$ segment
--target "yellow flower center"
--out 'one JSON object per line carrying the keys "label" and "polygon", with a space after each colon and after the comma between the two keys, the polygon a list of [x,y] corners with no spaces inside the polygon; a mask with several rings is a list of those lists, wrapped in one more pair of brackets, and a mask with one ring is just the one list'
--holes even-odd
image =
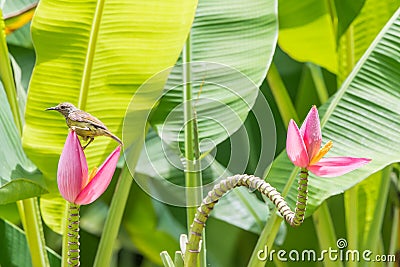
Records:
{"label": "yellow flower center", "polygon": [[328,141],[311,160],[309,165],[312,165],[318,162],[323,156],[327,154],[328,151],[332,148],[333,144],[333,142],[332,141]]}
{"label": "yellow flower center", "polygon": [[92,180],[97,173],[98,172],[98,168],[96,167],[95,166],[89,175],[88,182],[88,183]]}

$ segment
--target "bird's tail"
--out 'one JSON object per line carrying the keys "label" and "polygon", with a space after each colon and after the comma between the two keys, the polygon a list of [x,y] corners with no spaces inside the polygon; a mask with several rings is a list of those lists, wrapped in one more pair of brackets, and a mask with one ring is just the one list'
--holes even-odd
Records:
{"label": "bird's tail", "polygon": [[120,144],[123,145],[122,141],[115,135],[108,131],[106,131],[108,136],[112,138]]}

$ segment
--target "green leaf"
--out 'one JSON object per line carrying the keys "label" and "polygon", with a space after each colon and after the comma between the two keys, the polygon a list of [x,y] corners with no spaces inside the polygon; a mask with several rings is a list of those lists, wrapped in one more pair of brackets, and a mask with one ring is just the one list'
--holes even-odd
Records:
{"label": "green leaf", "polygon": [[[33,69],[33,67],[35,63],[35,53],[33,49],[29,49],[17,46],[9,45],[9,49],[10,53],[13,57],[21,70],[21,82],[22,86],[26,92],[28,88],[30,79]],[[25,111],[25,103],[24,105],[24,113]],[[24,101],[26,102],[26,95]],[[19,87],[18,85],[17,88]]]}
{"label": "green leaf", "polygon": [[[279,46],[294,59],[303,62],[311,62],[321,66],[334,73],[338,73],[338,58],[341,62],[348,55],[348,51],[342,50],[337,51],[337,42],[346,38],[344,34],[354,19],[360,17],[359,13],[364,4],[375,0],[357,0],[353,1],[335,0],[334,2],[313,0],[300,1],[289,0],[279,1],[279,24],[280,28],[279,39]],[[379,17],[375,13],[381,14],[387,11],[386,7],[396,4],[385,1],[381,1],[382,10],[376,9],[370,10],[366,14],[371,17]],[[372,39],[378,32],[383,25],[372,25],[375,20],[369,20],[367,24],[371,24],[372,29],[379,27],[377,32],[370,33],[369,30],[362,32],[357,32],[356,37],[364,34]],[[366,46],[361,54],[365,52]],[[384,22],[389,18],[385,17]],[[337,19],[337,23],[332,22]],[[363,26],[368,30],[368,26]],[[340,45],[344,45],[343,40]]]}
{"label": "green leaf", "polygon": [[[160,251],[168,251],[170,255],[174,255],[174,251],[179,250],[179,240],[178,242],[179,235],[172,236],[164,229],[160,229],[159,224],[159,220],[163,220],[156,212],[153,206],[151,197],[144,192],[134,183],[132,187],[130,196],[133,196],[128,201],[125,215],[123,220],[123,224],[131,240],[144,256],[159,265],[163,264],[162,263],[159,255]],[[177,224],[170,224],[169,228],[176,228]],[[181,233],[183,230],[181,227]]]}
{"label": "green leaf", "polygon": [[298,120],[298,116],[295,109],[291,99],[290,98],[288,91],[279,74],[277,67],[273,63],[269,70],[267,77],[268,84],[273,95],[275,101],[278,107],[280,115],[284,124],[287,125],[291,119]]}
{"label": "green leaf", "polygon": [[[369,249],[376,250],[380,231],[382,227],[383,218],[388,195],[388,191],[390,182],[390,170],[386,171],[381,171],[373,174],[358,184],[356,192],[356,198],[357,214],[346,214],[346,218],[353,221],[355,216],[358,224],[358,233],[354,233],[358,238],[358,246],[353,249]],[[347,199],[348,195],[345,194],[345,204],[346,210],[349,200]]]}
{"label": "green leaf", "polygon": [[295,105],[297,113],[300,118],[304,118],[309,112],[309,107],[313,105],[317,105],[320,103],[312,77],[311,72],[309,67],[305,64],[302,69],[301,77],[297,91],[295,101]]}
{"label": "green leaf", "polygon": [[[5,221],[0,220],[0,266],[15,267],[21,266],[28,267],[32,266],[31,259],[26,238],[24,232],[15,226]],[[47,251],[49,258],[50,266],[53,267],[61,266],[61,261],[60,256],[53,251],[47,247]]]}
{"label": "green leaf", "polygon": [[6,220],[11,223],[15,224],[19,224],[20,222],[19,214],[18,213],[17,204],[15,203],[16,202],[8,204],[0,205],[0,219]]}
{"label": "green leaf", "polygon": [[14,74],[13,74],[10,62],[11,60],[9,56],[8,47],[5,37],[4,30],[4,22],[2,16],[2,11],[0,8],[0,56],[1,54],[0,61],[0,80],[5,91],[10,107],[14,120],[16,126],[18,131],[18,134],[21,135],[23,124],[20,117],[18,109],[17,96],[17,91],[16,87]]}
{"label": "green leaf", "polygon": [[66,213],[67,203],[59,194],[54,193],[45,195],[40,198],[40,210],[44,221],[49,228],[55,232],[61,235],[63,234],[64,229],[63,225],[66,219]]}
{"label": "green leaf", "polygon": [[[158,200],[174,205],[183,205],[178,200],[182,201],[185,192],[183,188],[184,178],[183,166],[175,160],[179,160],[174,153],[154,132],[150,131],[147,137],[145,149],[143,150],[136,169],[136,173],[142,175],[135,178],[144,191]],[[236,188],[220,199],[211,216],[245,230],[259,234],[268,215],[268,209],[267,205],[258,199],[255,194],[251,194],[246,188]],[[204,180],[203,184],[206,185],[218,179],[223,179],[230,175],[229,171],[208,155],[204,158],[202,166],[207,166],[205,163],[208,162],[208,166],[202,173]],[[203,193],[206,194],[209,188]]]}
{"label": "green leaf", "polygon": [[259,235],[269,214],[268,206],[257,198],[255,194],[253,194],[247,189],[243,187],[233,189],[229,194],[228,194],[221,198],[211,215],[213,217],[242,229]]}
{"label": "green leaf", "polygon": [[20,137],[15,125],[13,118],[2,84],[0,83],[0,106],[0,117],[2,118],[0,121],[0,148],[0,162],[2,162],[2,166],[0,169],[0,205],[17,201],[18,200],[34,197],[47,192],[42,176],[33,163],[28,159],[23,150]]}
{"label": "green leaf", "polygon": [[[179,54],[190,27],[195,11],[196,1],[185,1],[177,0],[170,2],[129,0],[117,1],[107,1],[103,10],[95,10],[97,1],[55,1],[43,0],[37,9],[32,24],[32,36],[37,55],[37,60],[30,85],[25,118],[26,122],[23,134],[23,143],[25,151],[46,177],[51,191],[57,191],[55,180],[58,159],[68,132],[64,118],[56,112],[44,112],[46,108],[65,101],[72,102],[102,120],[116,136],[121,136],[124,115],[131,98],[141,84],[152,75],[174,64]],[[102,162],[117,144],[109,138],[100,137],[85,150],[90,169]],[[150,91],[146,91],[140,106],[133,107],[139,110],[150,110],[162,88],[156,86]],[[133,140],[142,134],[145,126],[145,117],[135,122],[136,127],[130,136]],[[98,24],[98,28],[92,27],[95,13]]]}
{"label": "green leaf", "polygon": [[85,206],[81,211],[80,228],[94,235],[100,236],[102,234],[104,227],[104,223],[108,215],[109,209],[108,204],[101,200],[99,200],[88,206]]}
{"label": "green leaf", "polygon": [[[346,32],[340,39],[338,50],[338,58],[339,62],[338,69],[338,79],[340,85],[342,83],[352,70],[354,66],[371,44],[374,39],[400,5],[400,0],[389,1],[371,0],[366,0],[364,5],[360,13],[351,24],[350,28]],[[352,1],[348,1],[348,3],[352,3]]]}
{"label": "green leaf", "polygon": [[366,1],[367,0],[354,0],[350,1],[342,0],[336,0],[334,1],[335,5],[336,13],[338,20],[338,27],[337,31],[339,32],[337,34],[338,40],[343,33],[344,33],[351,23],[359,13],[361,9]]}
{"label": "green leaf", "polygon": [[[400,44],[400,10],[398,10],[378,36],[354,69],[337,94],[325,105],[321,108],[323,116],[321,122],[323,138],[324,143],[331,139],[334,144],[333,148],[327,156],[350,156],[371,158],[372,162],[357,170],[340,177],[332,178],[322,178],[311,175],[309,186],[309,199],[307,207],[307,216],[311,215],[318,205],[330,196],[338,194],[360,182],[373,173],[392,163],[400,160],[399,154],[395,151],[400,150],[400,141],[396,134],[400,131],[400,110],[397,105],[400,94],[399,74],[400,64],[400,52],[398,48]],[[295,176],[298,169],[293,169],[293,165],[288,159],[285,151],[275,160],[266,180],[277,187],[280,192],[293,172]],[[292,184],[287,198],[289,206],[294,207],[297,193],[297,184]]]}
{"label": "green leaf", "polygon": [[[33,47],[31,39],[30,28],[30,22],[36,6],[39,0],[21,0],[19,1],[5,1],[3,12],[6,27],[7,39],[7,43],[10,44],[32,49]],[[8,31],[13,31],[9,33]]]}
{"label": "green leaf", "polygon": [[163,265],[166,267],[175,267],[174,261],[172,259],[168,253],[169,252],[163,251],[160,254],[160,256],[162,260]]}
{"label": "green leaf", "polygon": [[[191,33],[191,44],[189,48],[191,52],[191,71],[193,91],[193,104],[197,114],[198,132],[201,152],[211,150],[210,142],[201,142],[207,139],[216,145],[224,140],[238,130],[243,123],[259,92],[258,87],[264,79],[275,49],[277,36],[277,1],[269,1],[255,0],[250,4],[241,0],[219,2],[210,0],[199,3]],[[183,142],[183,135],[180,128],[184,125],[182,98],[183,65],[177,65],[172,71],[166,86],[166,91],[151,119],[151,124],[165,142],[176,147],[176,142]]]}
{"label": "green leaf", "polygon": [[293,0],[281,0],[278,5],[279,9],[279,46],[295,60],[303,62],[312,62],[325,68],[333,73],[337,72],[336,36],[335,34],[336,30],[332,21],[332,16],[328,2],[330,1],[308,0],[301,1]]}
{"label": "green leaf", "polygon": [[27,95],[26,91],[23,86],[22,83],[22,76],[21,69],[15,59],[10,55],[11,63],[13,71],[14,76],[14,80],[16,87],[19,112],[22,122],[23,125],[24,123],[23,119],[25,110]]}

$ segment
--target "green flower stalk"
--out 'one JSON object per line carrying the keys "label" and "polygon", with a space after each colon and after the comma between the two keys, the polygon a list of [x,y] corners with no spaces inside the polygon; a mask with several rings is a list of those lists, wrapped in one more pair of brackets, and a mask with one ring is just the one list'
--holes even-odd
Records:
{"label": "green flower stalk", "polygon": [[79,266],[80,264],[79,260],[80,256],[80,252],[79,245],[80,247],[79,238],[79,222],[80,224],[79,217],[79,212],[80,206],[72,203],[69,203],[67,220],[68,222],[66,231],[67,235],[68,256],[67,261],[68,265],[71,266]]}

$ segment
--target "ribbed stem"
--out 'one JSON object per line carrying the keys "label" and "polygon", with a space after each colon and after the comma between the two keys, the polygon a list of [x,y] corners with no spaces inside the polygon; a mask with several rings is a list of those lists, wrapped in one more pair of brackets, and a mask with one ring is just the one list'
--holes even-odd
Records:
{"label": "ribbed stem", "polygon": [[68,266],[72,267],[76,267],[81,265],[79,260],[80,256],[79,241],[79,222],[80,224],[79,218],[80,220],[79,212],[80,206],[75,204],[71,203],[69,207],[68,214],[68,230],[67,234],[68,240]]}
{"label": "ribbed stem", "polygon": [[291,226],[297,226],[301,225],[304,220],[304,217],[306,208],[308,188],[308,170],[304,168],[302,168],[300,174],[299,184],[298,191],[296,206],[292,223],[288,222]]}
{"label": "ribbed stem", "polygon": [[237,175],[229,177],[223,180],[213,188],[203,200],[197,211],[189,232],[189,240],[187,244],[184,258],[186,267],[195,266],[197,258],[197,255],[200,251],[199,245],[204,227],[208,217],[215,205],[224,194],[236,187],[245,186],[251,189],[256,189],[260,192],[268,197],[277,208],[279,212],[288,223],[293,227],[301,225],[304,220],[307,200],[308,170],[302,167],[300,174],[298,193],[295,211],[293,212],[279,192],[273,187],[262,179],[251,175]]}

